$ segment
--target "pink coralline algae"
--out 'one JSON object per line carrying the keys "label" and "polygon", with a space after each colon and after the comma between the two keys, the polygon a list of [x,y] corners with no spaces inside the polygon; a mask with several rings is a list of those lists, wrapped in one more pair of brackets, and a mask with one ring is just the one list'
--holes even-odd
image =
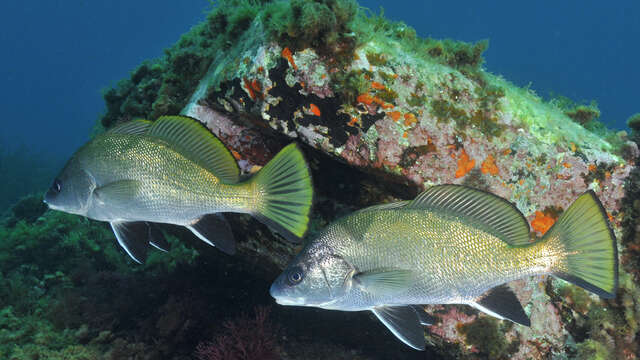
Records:
{"label": "pink coralline algae", "polygon": [[256,359],[269,360],[276,360],[280,358],[278,353],[275,332],[268,320],[269,312],[269,308],[265,307],[257,307],[255,310],[255,317],[249,318],[246,314],[232,320],[228,320],[223,323],[224,330],[211,342],[198,344],[195,355],[200,360],[252,360]]}
{"label": "pink coralline algae", "polygon": [[[252,51],[259,56],[248,59],[249,66],[240,68],[215,85],[205,82],[184,112],[205,122],[237,154],[246,173],[274,153],[266,144],[274,133],[306,144],[312,149],[370,174],[389,174],[385,179],[423,189],[435,184],[452,183],[476,187],[510,200],[532,224],[532,236],[541,236],[580,194],[592,189],[602,202],[617,236],[622,236],[621,223],[625,215],[622,203],[626,190],[625,181],[636,165],[631,160],[638,147],[616,145],[572,121],[561,111],[531,93],[481,70],[473,76],[450,67],[407,55],[401,48],[382,39],[373,39],[356,48],[352,59],[339,67],[328,57],[319,55],[311,48],[298,51],[273,44],[263,45]],[[551,278],[530,278],[511,284],[533,322],[531,328],[499,326],[495,328],[515,344],[508,354],[517,358],[543,358],[551,354],[576,352],[564,340],[583,332],[567,321],[566,309],[554,305],[550,299],[559,295]],[[454,307],[443,307],[440,313],[441,322],[429,328],[432,342],[453,342],[467,348],[457,325],[478,321],[474,311],[469,316]],[[609,322],[630,329],[638,328],[634,310],[631,315],[607,317]],[[635,283],[628,282],[618,291],[622,294],[640,294]],[[596,341],[610,344],[615,335],[607,333]],[[614,340],[628,345],[636,336],[622,336]],[[607,351],[615,351],[608,344]]]}

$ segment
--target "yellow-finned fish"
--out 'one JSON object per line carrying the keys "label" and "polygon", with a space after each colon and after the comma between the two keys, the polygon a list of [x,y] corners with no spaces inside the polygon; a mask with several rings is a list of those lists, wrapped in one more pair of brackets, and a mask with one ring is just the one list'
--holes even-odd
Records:
{"label": "yellow-finned fish", "polygon": [[510,202],[491,194],[459,185],[442,185],[429,188],[414,200],[375,206],[358,211],[332,223],[304,248],[272,285],[270,292],[279,304],[317,307],[327,309],[349,311],[370,310],[403,342],[416,349],[424,349],[425,343],[422,325],[433,324],[434,319],[416,304],[468,304],[488,314],[528,326],[530,322],[516,296],[504,283],[529,276],[550,274],[582,287],[604,298],[612,298],[616,294],[618,269],[616,241],[601,203],[592,191],[585,192],[562,214],[552,228],[539,240],[531,243],[529,224],[521,213]]}
{"label": "yellow-finned fish", "polygon": [[134,260],[143,263],[150,245],[163,250],[168,246],[161,233],[152,223],[167,223],[185,226],[201,239],[227,253],[235,253],[235,242],[228,224],[219,212],[250,213],[292,241],[297,241],[306,233],[312,199],[312,186],[309,171],[302,154],[295,144],[290,144],[277,154],[265,167],[249,180],[241,181],[238,167],[232,155],[216,137],[197,120],[182,116],[163,116],[155,121],[137,120],[122,124],[96,137],[82,147],[73,155],[45,195],[45,201],[50,208],[109,222],[119,243]]}

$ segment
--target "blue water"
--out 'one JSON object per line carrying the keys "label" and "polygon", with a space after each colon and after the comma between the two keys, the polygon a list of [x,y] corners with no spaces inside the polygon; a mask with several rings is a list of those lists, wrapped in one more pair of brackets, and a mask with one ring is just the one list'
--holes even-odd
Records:
{"label": "blue water", "polygon": [[87,141],[89,132],[105,108],[101,91],[125,77],[143,60],[161,56],[164,48],[169,47],[192,26],[205,19],[205,11],[210,9],[208,0],[175,1],[141,0],[131,1],[121,0],[107,1],[75,0],[53,1],[35,1],[3,0],[0,4],[0,46],[3,55],[0,59],[0,105],[3,113],[1,142],[14,146],[25,144],[32,149],[49,151],[53,149],[62,157],[67,157],[79,146]]}
{"label": "blue water", "polygon": [[[100,91],[123,78],[142,60],[163,55],[161,51],[176,41],[182,33],[205,18],[205,12],[210,6],[207,0],[180,2],[164,0],[110,1],[45,1],[29,2],[7,0],[0,3],[0,47],[4,56],[0,57],[0,99],[3,128],[0,141],[11,146],[26,144],[30,148],[41,150],[55,149],[64,158],[85,141],[99,114],[105,110]],[[610,127],[624,129],[627,117],[640,110],[638,96],[640,47],[634,46],[640,37],[640,1],[622,1],[612,6],[600,1],[567,1],[559,3],[551,0],[528,2],[497,1],[488,5],[474,1],[438,2],[392,1],[372,0],[361,3],[376,12],[384,4],[386,16],[403,21],[417,29],[419,35],[468,41],[490,39],[490,48],[485,54],[485,68],[521,86],[529,85],[540,95],[545,96],[552,92],[580,101],[597,100],[602,114],[601,120]]]}
{"label": "blue water", "polygon": [[[192,26],[204,20],[211,5],[211,0],[61,0],[43,1],[1,0],[0,8],[0,106],[2,110],[0,138],[0,214],[21,195],[44,189],[70,154],[88,140],[92,129],[105,109],[101,92],[126,77],[142,61],[159,56]],[[597,101],[602,114],[601,120],[610,128],[625,129],[626,118],[640,110],[640,71],[637,63],[640,58],[640,0],[622,0],[612,6],[600,1],[551,1],[520,2],[503,0],[490,2],[466,1],[437,1],[421,2],[413,0],[364,0],[360,3],[376,12],[384,5],[386,16],[414,27],[420,36],[468,41],[490,40],[490,47],[484,55],[486,69],[520,86],[528,86],[545,99],[552,93],[566,96],[578,102]],[[90,299],[98,292],[109,294],[99,284],[110,281],[117,285],[119,305],[132,292],[131,304],[144,304],[152,298],[151,311],[211,319],[213,326],[230,315],[224,312],[229,308],[249,310],[255,304],[273,304],[267,288],[273,279],[257,271],[262,278],[256,280],[254,266],[241,263],[239,259],[220,254],[199,244],[204,255],[196,267],[180,266],[169,282],[152,274],[147,278],[139,271],[120,274],[112,269],[99,269],[106,280],[77,278],[94,287],[76,288],[78,298],[111,304],[111,295]],[[364,319],[362,315],[306,309],[293,312],[281,307],[274,310],[279,318],[298,326],[287,331],[320,334],[319,338],[339,338],[350,347],[360,348],[362,344],[353,339],[351,326]],[[30,247],[5,252],[18,258],[31,250],[38,261],[50,260],[53,265],[65,263],[68,250],[51,242],[47,234],[40,234],[43,253],[35,252],[34,240],[24,236]],[[360,336],[380,347],[390,346],[407,358],[424,357],[400,344],[378,323],[370,319],[363,326],[374,325]],[[135,328],[130,337],[134,338],[141,328],[149,330],[148,337],[180,320],[180,316],[168,319],[157,316],[165,322],[122,324]],[[101,249],[95,257],[78,263],[100,268]],[[310,323],[296,323],[297,314],[323,319]],[[34,290],[25,274],[24,295]],[[198,303],[197,299],[217,300],[208,307]],[[95,319],[80,317],[77,321],[83,324]],[[110,250],[119,249],[109,237]],[[4,275],[0,270],[0,287],[4,286]],[[6,305],[0,293],[0,310]],[[15,298],[30,299],[18,292]],[[55,234],[54,241],[68,234]],[[103,238],[112,234],[105,228]],[[243,272],[236,271],[239,263]]]}
{"label": "blue water", "polygon": [[625,129],[628,116],[640,111],[638,84],[640,83],[640,70],[638,63],[640,48],[637,44],[640,38],[640,2],[627,0],[611,3],[594,0],[580,1],[576,0],[562,1],[545,0],[537,1],[513,1],[503,0],[487,2],[463,1],[431,1],[419,2],[408,0],[381,1],[375,0],[365,2],[369,8],[377,10],[382,5],[388,18],[401,20],[416,28],[418,34],[424,37],[449,38],[466,41],[490,40],[489,49],[484,55],[486,61],[484,67],[490,72],[503,75],[506,79],[520,86],[530,86],[540,96],[547,97],[551,93],[562,95],[579,102],[597,101],[602,115],[600,119],[610,128]]}

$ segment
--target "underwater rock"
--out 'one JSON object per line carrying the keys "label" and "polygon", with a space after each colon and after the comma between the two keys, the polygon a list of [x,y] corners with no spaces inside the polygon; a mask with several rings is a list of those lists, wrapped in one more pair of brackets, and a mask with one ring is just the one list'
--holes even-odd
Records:
{"label": "underwater rock", "polygon": [[[428,186],[445,183],[464,184],[485,190],[512,201],[527,218],[537,236],[541,236],[574,199],[587,190],[593,190],[601,200],[616,235],[621,256],[620,285],[616,299],[603,300],[561,280],[548,277],[524,279],[510,283],[531,319],[531,328],[501,322],[463,306],[426,306],[440,321],[426,330],[427,342],[444,356],[538,359],[557,356],[637,358],[637,336],[640,313],[638,246],[638,191],[640,179],[636,174],[637,145],[626,141],[615,142],[582,126],[553,104],[480,68],[485,43],[475,45],[419,39],[411,28],[354,10],[351,1],[311,2],[266,2],[251,9],[232,9],[233,1],[223,1],[204,24],[195,28],[167,53],[174,61],[179,48],[181,62],[161,61],[149,71],[136,71],[126,89],[143,84],[138,93],[149,93],[148,81],[137,77],[153,76],[167,78],[184,70],[182,63],[197,65],[197,74],[205,74],[172,94],[165,85],[153,85],[166,90],[145,97],[145,109],[110,115],[104,125],[146,114],[162,115],[162,97],[173,99],[167,111],[186,103],[181,113],[199,119],[229,147],[245,175],[255,172],[291,140],[303,144],[313,173],[317,194],[310,235],[336,217],[354,209],[399,198],[409,199]],[[238,254],[275,275],[299,249],[272,234],[267,228],[244,216],[229,217],[238,239]],[[283,19],[300,4],[322,6],[326,18],[311,18],[310,24],[322,23],[328,30],[312,34],[281,29],[294,26]],[[219,48],[219,52],[196,53],[201,44]],[[214,32],[224,22],[228,32]]]}

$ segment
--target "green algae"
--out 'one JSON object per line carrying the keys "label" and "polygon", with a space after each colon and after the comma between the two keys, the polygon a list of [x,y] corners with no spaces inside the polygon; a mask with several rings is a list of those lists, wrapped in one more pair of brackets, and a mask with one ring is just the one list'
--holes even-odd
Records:
{"label": "green algae", "polygon": [[459,327],[459,332],[464,336],[468,345],[472,345],[483,355],[491,359],[506,359],[517,350],[519,342],[517,339],[512,342],[507,341],[504,335],[514,324],[508,321],[501,324],[499,320],[487,316],[483,316],[470,323],[464,324]]}
{"label": "green algae", "polygon": [[575,359],[578,360],[606,360],[612,358],[610,350],[604,345],[596,341],[591,340],[587,340],[577,345],[577,353]]}
{"label": "green algae", "polygon": [[169,233],[166,237],[172,249],[167,253],[153,250],[144,266],[135,264],[118,245],[108,224],[60,212],[42,209],[41,194],[25,198],[15,205],[7,218],[0,220],[0,358],[17,359],[117,359],[119,354],[127,356],[149,352],[145,345],[129,343],[122,339],[113,338],[103,341],[98,339],[98,330],[112,327],[113,321],[122,322],[133,308],[146,306],[144,301],[139,301],[145,292],[132,293],[125,283],[138,282],[137,286],[150,279],[166,277],[193,263],[200,253]]}
{"label": "green algae", "polygon": [[[281,1],[223,0],[216,3],[205,22],[196,26],[187,33],[173,46],[165,50],[165,57],[141,64],[129,77],[103,93],[107,110],[100,122],[106,129],[116,123],[136,118],[156,118],[162,115],[180,113],[215,59],[232,49],[236,49],[239,42],[248,37],[259,38],[266,35],[265,40],[296,51],[311,47],[322,56],[332,59],[338,67],[351,63],[356,48],[372,40],[396,41],[403,48],[428,60],[449,66],[480,79],[481,75],[482,54],[489,44],[485,41],[474,44],[446,40],[420,39],[412,28],[401,22],[393,22],[384,18],[383,13],[375,15],[358,6],[354,0],[303,0]],[[345,98],[354,99],[362,88],[361,84],[352,84],[353,77],[339,78],[335,79],[335,91],[346,91]],[[367,57],[372,65],[381,66],[386,64],[388,56],[383,52],[367,52]],[[387,98],[394,98],[389,92]]]}
{"label": "green algae", "polygon": [[[516,88],[501,79],[482,72],[481,48],[462,50],[457,57],[455,50],[448,50],[443,46],[434,45],[432,54],[424,50],[422,60],[452,67],[472,80],[476,86],[470,87],[479,106],[471,109],[457,98],[470,97],[453,86],[445,86],[445,98],[430,101],[431,113],[441,123],[454,119],[457,129],[462,130],[473,127],[490,136],[500,136],[504,126],[496,121],[495,111],[503,110],[507,113],[515,114],[512,125],[531,129],[533,136],[547,144],[567,146],[574,141],[578,149],[591,148],[606,150],[615,146],[610,139],[604,141],[594,120],[583,121],[588,112],[577,112],[573,118],[570,112],[549,105],[542,101],[530,90]],[[347,72],[339,71],[332,75],[332,88],[348,104],[354,103],[357,96],[370,90],[371,71],[352,70]],[[384,43],[380,38],[388,35],[392,38],[401,39],[402,49],[428,49],[428,41],[418,39],[410,28],[397,23],[393,26],[383,18],[364,20],[358,14],[354,20],[378,27],[377,38],[368,37],[369,40]],[[589,298],[578,290],[562,293],[573,305],[577,312],[586,312],[594,319],[610,326],[621,324],[619,316],[611,316],[612,312],[589,310]],[[384,71],[377,69],[377,73],[385,81],[391,83],[396,79],[388,73],[392,67],[396,55],[386,43],[374,52],[365,52],[370,63],[376,66],[384,66]],[[605,344],[608,339],[599,332],[595,322],[589,321],[583,330],[598,340],[587,339],[578,344],[579,354],[604,354],[610,351]],[[289,14],[278,19],[283,22],[271,34],[279,34],[282,38],[272,37],[277,41],[282,41],[281,45],[297,49],[303,46],[319,46],[317,40],[299,37],[297,32],[284,25],[284,21],[291,18]],[[482,354],[497,354],[504,357],[504,345],[490,338],[483,341],[472,336],[466,338],[470,344],[488,345],[481,349]],[[419,95],[427,85],[417,83],[416,91],[405,100],[410,106],[423,107],[427,98]],[[612,170],[614,162],[603,162],[586,183],[605,179],[607,170]],[[367,134],[372,134],[368,143],[371,160],[375,159],[375,143],[378,138],[372,126]],[[280,4],[271,8],[274,13],[291,11],[291,7]],[[354,36],[360,46],[368,38],[361,35],[358,29]],[[369,53],[379,54],[386,60],[378,62],[369,58]],[[631,327],[620,326],[620,334],[630,332]],[[399,78],[406,82],[412,79],[405,74]],[[349,51],[342,52],[340,56],[348,60]],[[539,166],[548,159],[535,159]],[[352,41],[342,49],[352,49]],[[326,36],[319,32],[314,36]],[[418,153],[427,150],[418,148]],[[562,316],[572,316],[570,312]],[[409,158],[406,164],[412,164]],[[339,41],[332,44],[339,46]],[[389,171],[400,171],[396,168]],[[350,40],[345,36],[344,41]],[[237,28],[244,29],[244,25]],[[228,48],[233,45],[224,45]]]}
{"label": "green algae", "polygon": [[617,165],[616,163],[611,163],[601,162],[595,164],[595,170],[580,174],[584,180],[584,182],[587,186],[593,182],[596,181],[600,183],[604,182],[611,174],[615,169]]}
{"label": "green algae", "polygon": [[442,40],[426,39],[424,46],[424,51],[432,58],[442,64],[447,65],[465,74],[469,75],[476,74],[480,67],[484,61],[482,55],[488,48],[489,44],[488,40],[483,40],[473,44],[450,40],[451,39]]}
{"label": "green algae", "polygon": [[416,107],[421,107],[425,105],[427,98],[426,96],[420,96],[415,93],[411,93],[409,98],[405,100],[409,106]]}
{"label": "green algae", "polygon": [[597,107],[581,105],[573,109],[565,112],[566,115],[576,122],[581,125],[585,125],[592,121],[594,121],[600,117],[600,112]]}
{"label": "green algae", "polygon": [[549,104],[557,108],[566,114],[570,118],[577,123],[584,126],[593,121],[597,120],[601,114],[596,101],[591,101],[590,103],[582,102],[579,103],[572,100],[565,96],[553,94]]}
{"label": "green algae", "polygon": [[352,70],[347,72],[337,72],[332,75],[332,87],[341,97],[344,103],[349,104],[355,104],[357,98],[360,94],[367,93],[370,86],[370,82],[366,77],[370,75],[366,71],[360,70]]}
{"label": "green algae", "polygon": [[261,17],[270,40],[278,43],[284,47],[289,47],[293,50],[301,50],[308,47],[316,48],[321,53],[334,55],[343,51],[348,54],[352,53],[354,44],[351,37],[347,35],[352,31],[351,24],[357,12],[357,3],[352,0],[324,0],[320,1],[302,0],[294,0],[290,1],[266,1],[261,10]]}
{"label": "green algae", "polygon": [[387,58],[388,57],[383,54],[371,52],[366,52],[366,57],[368,61],[371,65],[378,66],[383,66],[387,64]]}
{"label": "green algae", "polygon": [[395,103],[395,102],[398,97],[398,93],[392,89],[388,87],[383,88],[385,89],[378,90],[377,89],[375,93],[377,97],[384,101],[388,103]]}
{"label": "green algae", "polygon": [[626,122],[627,126],[634,131],[639,132],[640,132],[640,113],[635,113],[628,118]]}
{"label": "green algae", "polygon": [[7,225],[12,226],[19,221],[22,220],[30,224],[34,222],[48,209],[47,205],[43,201],[43,196],[39,194],[37,195],[28,195],[22,198],[15,204],[10,209],[11,216],[7,220]]}

